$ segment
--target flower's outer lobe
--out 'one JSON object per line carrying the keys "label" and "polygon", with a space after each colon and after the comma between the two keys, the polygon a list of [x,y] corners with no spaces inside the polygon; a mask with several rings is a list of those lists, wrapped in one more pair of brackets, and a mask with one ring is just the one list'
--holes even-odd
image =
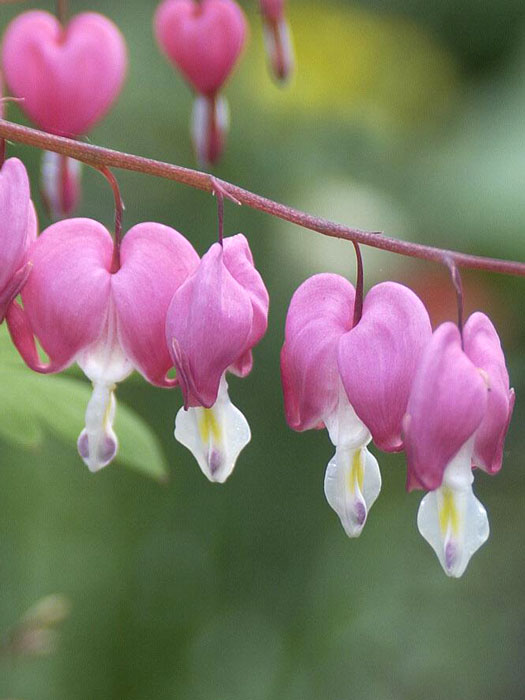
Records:
{"label": "flower's outer lobe", "polygon": [[243,378],[250,372],[253,364],[252,349],[261,339],[266,331],[269,301],[268,293],[261,277],[254,265],[250,248],[244,235],[238,234],[213,245],[203,257],[198,268],[176,292],[168,311],[166,325],[166,338],[185,399],[185,407],[179,411],[176,420],[175,437],[193,452],[202,470],[211,481],[223,482],[231,474],[240,451],[250,439],[249,425],[243,415],[229,400],[225,375],[227,370]]}

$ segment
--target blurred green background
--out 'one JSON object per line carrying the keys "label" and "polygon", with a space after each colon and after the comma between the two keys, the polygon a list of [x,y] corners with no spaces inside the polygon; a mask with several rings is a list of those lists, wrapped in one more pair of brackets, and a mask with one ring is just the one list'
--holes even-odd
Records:
{"label": "blurred green background", "polygon": [[[0,698],[27,700],[365,700],[520,699],[524,697],[525,601],[523,410],[520,398],[525,378],[524,281],[477,273],[464,275],[467,308],[488,310],[501,333],[518,398],[502,472],[496,479],[478,473],[474,489],[489,512],[492,534],[459,581],[447,579],[429,546],[418,535],[415,520],[420,494],[405,495],[403,456],[379,456],[385,486],[359,541],[349,541],[323,496],[323,474],[333,450],[324,432],[293,434],[284,424],[278,364],[286,307],[295,288],[311,273],[330,270],[354,277],[353,247],[226,203],[226,232],[245,231],[272,298],[269,332],[256,351],[255,369],[249,379],[230,381],[231,397],[247,416],[254,436],[225,487],[207,483],[190,454],[172,438],[174,416],[181,404],[181,394],[152,388],[136,375],[118,388],[119,403],[139,413],[149,430],[136,454],[144,467],[167,462],[170,480],[162,484],[118,463],[93,476],[86,471],[68,434],[80,432],[84,414],[74,401],[49,401],[62,391],[54,377],[41,378],[37,388],[3,341],[5,361],[0,502],[0,630],[11,630],[0,657]],[[265,195],[351,225],[470,252],[523,259],[525,208],[525,5],[522,0],[452,0],[289,1],[296,46],[297,76],[285,90],[275,87],[266,71],[257,2],[244,0],[252,35],[242,63],[226,89],[233,116],[228,148],[216,175]],[[188,131],[191,92],[157,50],[150,27],[155,2],[70,1],[72,12],[96,9],[115,19],[129,42],[129,76],[118,104],[89,137],[91,142],[193,167]],[[130,173],[118,174],[126,206],[125,228],[145,219],[170,224],[185,234],[202,254],[216,237],[216,209],[211,197],[176,184]],[[428,304],[435,322],[455,317],[454,297],[444,269],[370,250],[365,251],[367,285],[389,278],[413,285]],[[72,605],[55,645],[44,635],[31,654],[8,653],[14,625],[36,600],[58,592]],[[98,174],[85,169],[82,214],[112,224],[111,190]],[[13,144],[8,151],[27,162],[37,200],[39,153]],[[3,28],[27,3],[1,7]],[[49,390],[47,410],[38,417],[35,406]],[[8,440],[27,421],[28,439]],[[15,106],[9,117],[25,121]]]}

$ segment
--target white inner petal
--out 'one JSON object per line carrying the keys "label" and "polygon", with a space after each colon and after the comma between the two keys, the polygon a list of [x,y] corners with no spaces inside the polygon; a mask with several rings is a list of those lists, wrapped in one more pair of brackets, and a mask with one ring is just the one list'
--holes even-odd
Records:
{"label": "white inner petal", "polygon": [[125,355],[118,339],[116,310],[112,301],[110,301],[107,318],[102,333],[97,341],[79,354],[76,361],[93,384],[93,392],[87,407],[85,418],[85,427],[79,437],[77,444],[79,453],[90,470],[94,472],[109,464],[115,456],[118,448],[118,441],[113,429],[116,406],[114,391],[117,383],[125,379],[131,372],[133,367],[130,361]]}
{"label": "white inner petal", "polygon": [[223,374],[216,403],[210,409],[199,407],[185,409],[181,408],[176,416],[175,427],[175,438],[192,452],[205,476],[211,481],[222,483],[229,477],[233,470],[239,454],[251,439],[250,427],[245,417],[232,403],[229,398],[226,379]]}
{"label": "white inner petal", "polygon": [[420,532],[433,548],[446,574],[452,577],[460,577],[464,572],[472,556],[489,537],[489,525],[486,510],[474,495],[472,488],[473,478],[471,463],[474,441],[473,436],[458,452],[445,469],[442,486],[424,496],[419,507],[417,521]]}
{"label": "white inner petal", "polygon": [[370,432],[364,424],[358,417],[353,407],[349,401],[341,381],[340,383],[338,407],[332,414],[325,419],[325,424],[332,442],[336,447],[356,447],[366,445],[370,442],[371,438]]}
{"label": "white inner petal", "polygon": [[377,461],[364,445],[358,448],[338,447],[334,456],[327,466],[324,485],[325,493],[328,502],[337,514],[346,533],[350,538],[359,536],[366,522],[369,510],[379,495],[381,487],[381,475]]}
{"label": "white inner petal", "polygon": [[336,453],[327,466],[324,485],[325,493],[328,502],[338,515],[346,533],[350,538],[359,536],[366,522],[370,508],[378,497],[381,487],[381,476],[377,461],[365,446],[371,441],[370,432],[358,417],[348,399],[341,383],[337,410],[325,420],[331,440],[336,447]]}
{"label": "white inner petal", "polygon": [[110,385],[123,381],[133,370],[133,366],[131,362],[126,356],[118,338],[118,323],[114,301],[110,298],[106,320],[102,331],[97,341],[77,355],[76,361],[89,379],[95,383],[103,383]]}
{"label": "white inner petal", "polygon": [[97,382],[93,387],[92,395],[88,404],[85,416],[85,427],[78,439],[77,445],[79,453],[91,472],[95,472],[108,465],[115,456],[118,449],[118,440],[113,430],[113,423],[115,415],[116,403],[114,392],[115,385],[109,386]]}

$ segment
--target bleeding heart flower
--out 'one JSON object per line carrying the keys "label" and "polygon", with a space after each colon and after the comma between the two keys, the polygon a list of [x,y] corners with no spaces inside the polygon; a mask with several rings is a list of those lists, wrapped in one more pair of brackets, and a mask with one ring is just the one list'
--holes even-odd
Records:
{"label": "bleeding heart flower", "polygon": [[[35,10],[21,14],[9,24],[3,40],[2,63],[6,80],[13,94],[22,100],[20,106],[38,126],[48,132],[74,137],[84,134],[103,117],[119,94],[126,74],[127,58],[125,42],[118,28],[107,18],[97,13],[85,13],[74,16],[65,28],[51,13]],[[52,215],[58,217],[68,215],[75,207],[79,193],[79,163],[63,156],[44,154],[42,189]]]}
{"label": "bleeding heart flower", "polygon": [[293,71],[294,65],[294,54],[289,26],[285,16],[285,0],[260,0],[260,6],[263,19],[263,27],[265,44],[271,70],[275,78],[280,81],[285,81],[289,79]]}
{"label": "bleeding heart flower", "polygon": [[266,288],[254,265],[248,242],[241,233],[212,246],[202,259],[198,268],[176,292],[168,311],[166,326],[166,337],[185,400],[185,408],[180,410],[176,418],[175,437],[194,454],[202,471],[212,481],[223,483],[232,472],[238,455],[251,438],[249,426],[244,416],[231,402],[228,396],[225,374],[228,370],[242,378],[250,372],[253,364],[252,349],[266,333],[269,300]]}
{"label": "bleeding heart flower", "polygon": [[379,284],[371,289],[364,301],[362,319],[353,327],[355,292],[353,286],[337,274],[319,274],[307,280],[294,293],[287,316],[284,344],[281,355],[281,371],[287,421],[291,428],[298,431],[326,427],[337,450],[326,471],[325,492],[328,502],[337,513],[347,534],[352,537],[359,536],[366,521],[367,515],[381,488],[381,475],[375,458],[368,451],[366,446],[372,439],[382,449],[389,452],[402,450],[403,446],[401,434],[402,423],[416,366],[423,349],[431,336],[430,320],[423,304],[410,289],[393,282]]}
{"label": "bleeding heart flower", "polygon": [[85,13],[74,16],[65,28],[51,13],[35,10],[21,14],[10,23],[5,33],[2,52],[2,62],[5,78],[15,97],[23,98],[22,108],[39,127],[52,133],[73,136],[84,134],[105,114],[118,95],[125,76],[127,61],[125,42],[118,28],[107,18],[97,13]]}
{"label": "bleeding heart flower", "polygon": [[30,272],[31,266],[28,262],[27,254],[29,247],[36,237],[37,233],[37,223],[35,211],[30,198],[30,187],[26,169],[22,162],[15,158],[10,158],[3,165],[0,171],[0,323],[4,320],[8,307],[24,285]]}
{"label": "bleeding heart flower", "polygon": [[[114,387],[136,369],[152,384],[163,387],[173,386],[177,383],[166,376],[172,364],[165,342],[165,321],[167,309],[176,290],[197,267],[199,259],[191,244],[175,230],[157,223],[143,223],[133,227],[124,238],[120,251],[121,268],[112,274],[113,241],[104,226],[90,219],[70,219],[51,225],[33,244],[29,255],[33,268],[22,294],[23,307],[12,305],[8,313],[8,324],[14,342],[25,361],[33,369],[40,372],[59,372],[76,361],[93,383],[93,394],[86,411],[86,426],[78,440],[78,451],[91,471],[95,471],[107,465],[115,456],[118,445],[112,426],[115,408]],[[49,358],[49,364],[41,363],[35,344],[35,335]]]}
{"label": "bleeding heart flower", "polygon": [[404,422],[408,470],[408,489],[423,488],[431,491],[422,500],[418,514],[418,526],[421,533],[434,549],[445,571],[449,576],[458,577],[463,574],[471,557],[489,536],[489,525],[485,509],[472,492],[473,475],[472,466],[478,466],[492,475],[501,469],[504,442],[514,405],[514,392],[509,387],[509,379],[498,335],[487,315],[477,312],[470,317],[464,327],[462,340],[458,327],[451,323],[444,323],[435,332],[423,355],[415,377]]}
{"label": "bleeding heart flower", "polygon": [[218,93],[233,70],[244,45],[247,31],[246,21],[243,12],[234,0],[165,0],[159,6],[155,14],[154,27],[157,40],[163,51],[181,72],[197,93],[193,113],[191,130],[197,157],[200,163],[213,163],[220,158],[229,124],[227,100]]}

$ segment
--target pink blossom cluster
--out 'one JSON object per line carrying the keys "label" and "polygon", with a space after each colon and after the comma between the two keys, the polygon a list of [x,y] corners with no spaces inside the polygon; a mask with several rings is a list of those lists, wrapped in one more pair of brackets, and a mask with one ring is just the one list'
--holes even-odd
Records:
{"label": "pink blossom cluster", "polygon": [[[0,307],[18,351],[32,371],[54,374],[77,362],[94,386],[77,449],[90,470],[96,471],[113,461],[119,443],[113,429],[116,385],[136,370],[155,387],[180,388],[185,401],[175,420],[175,437],[193,453],[207,478],[224,483],[251,436],[247,420],[228,398],[227,372],[244,378],[253,368],[252,352],[267,330],[269,294],[255,267],[247,239],[241,233],[213,244],[201,260],[189,241],[171,227],[151,222],[136,225],[125,235],[115,267],[115,242],[102,224],[90,219],[67,219],[54,224],[37,236],[37,224],[25,166],[13,157],[0,170],[1,257]],[[408,467],[407,489],[427,489],[419,510],[418,525],[449,575],[460,576],[489,533],[487,513],[472,491],[473,466],[493,475],[501,469],[504,443],[514,403],[500,340],[488,316],[475,312],[461,329],[448,321],[432,331],[427,311],[415,292],[395,282],[378,283],[365,297],[360,318],[355,319],[356,291],[346,279],[334,274],[318,274],[304,282],[293,295],[287,317],[280,367],[288,426],[298,431],[326,428],[336,449],[325,476],[325,494],[349,537],[360,535],[382,483],[377,459],[367,449],[371,441],[384,452],[406,451]],[[42,361],[38,344],[48,357]]]}
{"label": "pink blossom cluster", "polygon": [[[185,405],[176,418],[175,436],[193,452],[200,466],[211,481],[223,482],[230,474],[240,452],[250,439],[249,423],[228,398],[227,371],[244,378],[252,371],[252,349],[266,332],[269,300],[267,290],[254,265],[247,239],[240,233],[212,246],[201,260],[189,241],[171,227],[151,222],[136,225],[126,234],[120,248],[119,265],[115,268],[114,241],[105,227],[92,219],[73,218],[54,223],[37,237],[37,225],[25,166],[13,157],[5,162],[0,172],[1,257],[0,303],[15,345],[30,369],[43,373],[57,373],[77,362],[94,386],[86,412],[85,427],[78,438],[78,451],[90,470],[97,471],[111,462],[117,453],[118,441],[113,429],[116,385],[136,369],[152,385],[169,388],[181,386]],[[38,345],[48,357],[43,361]],[[176,371],[175,378],[168,375],[173,367]]]}
{"label": "pink blossom cluster", "polygon": [[406,451],[408,469],[407,490],[421,488],[430,492],[421,501],[418,516],[418,529],[435,551],[447,575],[461,577],[473,553],[487,540],[489,529],[486,511],[472,492],[473,466],[493,475],[501,469],[504,442],[515,402],[498,334],[488,317],[479,311],[470,316],[461,332],[454,323],[446,322],[432,332],[427,310],[414,292],[402,285],[390,281],[373,286],[364,299],[361,321],[354,323],[356,292],[348,281],[335,274],[319,274],[305,281],[292,298],[286,322],[285,341],[280,359],[287,423],[297,431],[326,428],[336,451],[325,472],[325,495],[350,538],[360,534],[382,486],[377,460],[367,449],[369,443],[386,452]]}
{"label": "pink blossom cluster", "polygon": [[[253,367],[252,351],[267,330],[269,296],[243,233],[215,242],[201,259],[187,239],[172,228],[152,221],[135,225],[121,241],[92,219],[64,218],[39,234],[25,166],[12,157],[0,169],[0,321],[6,320],[14,343],[29,368],[40,373],[59,373],[77,362],[94,386],[77,449],[89,469],[96,472],[113,461],[119,446],[114,429],[116,385],[135,370],[154,386],[181,389],[185,401],[175,420],[175,437],[193,453],[202,471],[212,481],[224,483],[252,434],[245,416],[229,401],[227,373],[245,378]],[[489,531],[487,513],[472,491],[474,467],[491,474],[499,472],[514,401],[499,337],[487,315],[475,312],[461,328],[446,322],[433,331],[424,305],[413,291],[392,281],[378,284],[364,297],[339,275],[319,274],[305,281],[293,295],[287,317],[281,367],[286,419],[292,430],[326,429],[336,450],[326,469],[325,494],[350,538],[360,535],[381,488],[381,471],[369,443],[386,452],[405,451],[408,465],[407,489],[426,489],[418,514],[418,529],[434,549],[447,575],[461,577],[473,553],[486,541]],[[47,12],[33,11],[21,15],[8,27],[3,44],[1,65],[13,95],[24,98],[23,109],[43,129],[54,134],[83,135],[105,114],[120,92],[127,66],[126,46],[118,29],[106,18],[93,12],[76,16],[65,27]],[[179,69],[197,93],[192,128],[198,159],[213,162],[223,149],[228,110],[221,90],[243,50],[247,22],[234,0],[163,0],[155,15],[155,34],[165,54]],[[46,152],[43,167],[44,193],[55,216],[70,216],[79,195],[79,162]],[[260,1],[272,70],[282,80],[292,71],[291,45],[282,0]]]}
{"label": "pink blossom cluster", "polygon": [[[80,13],[64,24],[47,11],[33,10],[19,15],[6,29],[2,49],[2,66],[11,94],[21,100],[21,107],[38,126],[47,132],[76,138],[85,135],[107,112],[121,91],[127,70],[127,51],[124,38],[114,23],[97,12]],[[229,125],[229,107],[222,90],[237,64],[246,42],[248,26],[243,11],[234,0],[163,0],[154,14],[154,32],[161,50],[180,72],[196,94],[191,123],[191,133],[197,160],[202,165],[215,163],[223,152]],[[56,219],[72,214],[80,198],[80,163],[67,157],[45,152],[42,165],[42,189],[49,212]],[[278,80],[285,81],[293,71],[293,51],[285,15],[284,0],[261,0],[260,6],[271,69]]]}

